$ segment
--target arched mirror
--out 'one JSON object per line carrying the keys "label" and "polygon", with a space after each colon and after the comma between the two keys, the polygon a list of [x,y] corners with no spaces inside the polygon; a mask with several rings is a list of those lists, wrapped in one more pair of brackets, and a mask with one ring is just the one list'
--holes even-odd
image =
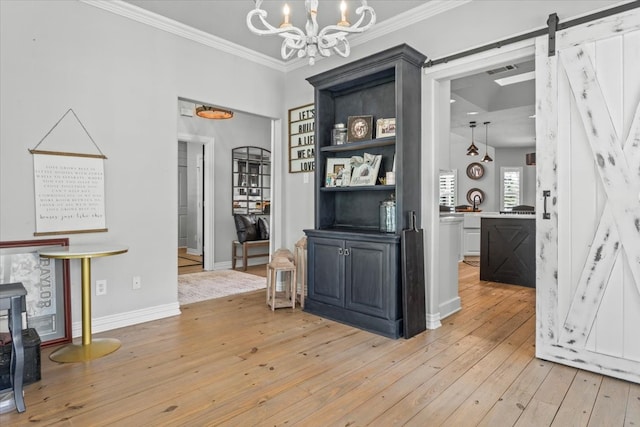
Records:
{"label": "arched mirror", "polygon": [[232,192],[233,196],[232,205],[232,214],[247,214],[252,213],[260,215],[261,214],[270,214],[270,183],[271,155],[270,151],[259,147],[249,146],[235,148],[232,151]]}

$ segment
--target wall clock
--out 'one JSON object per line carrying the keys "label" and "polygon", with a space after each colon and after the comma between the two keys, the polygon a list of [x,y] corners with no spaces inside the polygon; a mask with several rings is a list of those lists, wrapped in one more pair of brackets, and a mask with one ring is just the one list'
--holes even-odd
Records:
{"label": "wall clock", "polygon": [[469,178],[472,179],[476,180],[481,178],[484,174],[484,168],[482,164],[477,162],[476,162],[469,164],[466,170],[466,173]]}

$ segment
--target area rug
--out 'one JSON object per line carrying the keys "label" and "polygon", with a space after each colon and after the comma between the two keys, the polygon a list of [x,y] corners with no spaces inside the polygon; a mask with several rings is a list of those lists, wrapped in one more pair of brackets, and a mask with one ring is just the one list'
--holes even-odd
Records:
{"label": "area rug", "polygon": [[253,291],[266,288],[266,278],[233,270],[218,270],[198,273],[184,274],[178,276],[178,290],[179,302],[181,305],[247,292]]}
{"label": "area rug", "polygon": [[463,262],[468,265],[475,267],[479,267],[480,265],[480,257],[478,256],[465,256]]}

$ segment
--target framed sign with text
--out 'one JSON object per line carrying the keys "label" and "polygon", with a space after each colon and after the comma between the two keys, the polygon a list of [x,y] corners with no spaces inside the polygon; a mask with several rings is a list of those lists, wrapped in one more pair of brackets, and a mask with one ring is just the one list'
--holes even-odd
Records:
{"label": "framed sign with text", "polygon": [[315,168],[315,143],[314,139],[315,131],[315,108],[314,104],[303,105],[289,110],[288,120],[289,138],[289,173],[308,172],[312,172]]}
{"label": "framed sign with text", "polygon": [[[43,346],[56,345],[72,341],[70,288],[69,279],[69,260],[43,258],[39,256],[38,250],[58,246],[69,246],[68,238],[52,239],[15,241],[0,241],[0,290],[4,284],[21,282],[27,291],[26,302],[27,326],[36,330]],[[0,313],[0,333],[8,331],[7,324],[7,312]]]}

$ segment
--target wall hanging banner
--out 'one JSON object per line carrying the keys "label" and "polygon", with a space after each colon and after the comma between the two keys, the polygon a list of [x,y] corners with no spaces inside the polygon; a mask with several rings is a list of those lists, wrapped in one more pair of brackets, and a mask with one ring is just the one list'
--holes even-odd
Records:
{"label": "wall hanging banner", "polygon": [[34,154],[35,211],[36,215],[36,235],[87,232],[106,231],[104,176],[104,162],[103,158],[79,157],[71,155],[56,155]]}
{"label": "wall hanging banner", "polygon": [[[33,156],[34,168],[36,231],[35,236],[58,234],[97,232],[106,232],[104,169],[104,162],[106,158],[73,110],[69,109],[30,152]],[[60,128],[53,134],[57,127],[71,113],[80,127],[76,133],[64,134],[60,142],[81,142],[85,135],[100,154],[89,154],[39,150],[37,149],[50,135],[54,138],[60,135]]]}

